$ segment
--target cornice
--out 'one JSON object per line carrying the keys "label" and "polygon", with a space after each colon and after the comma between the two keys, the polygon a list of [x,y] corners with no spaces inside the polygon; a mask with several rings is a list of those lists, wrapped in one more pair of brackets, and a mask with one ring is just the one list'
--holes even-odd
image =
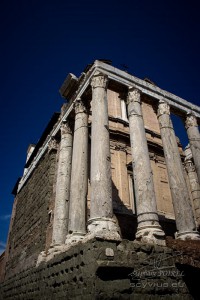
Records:
{"label": "cornice", "polygon": [[115,81],[127,87],[133,87],[140,90],[144,94],[153,97],[152,101],[158,102],[158,101],[162,100],[169,104],[173,108],[177,109],[186,114],[193,112],[196,117],[200,119],[200,107],[189,102],[184,99],[177,96],[160,88],[159,87],[145,81],[118,69],[110,65],[108,65],[100,61],[95,61],[94,65],[97,71],[108,75],[108,79]]}

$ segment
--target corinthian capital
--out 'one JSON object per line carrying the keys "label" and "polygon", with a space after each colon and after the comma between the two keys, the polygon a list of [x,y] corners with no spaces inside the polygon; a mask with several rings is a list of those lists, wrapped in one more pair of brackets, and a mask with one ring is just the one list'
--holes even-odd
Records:
{"label": "corinthian capital", "polygon": [[57,141],[53,136],[48,144],[48,153],[52,152],[53,151],[57,151],[58,147],[58,145]]}
{"label": "corinthian capital", "polygon": [[97,74],[96,74],[92,77],[91,84],[91,85],[93,89],[99,87],[101,87],[105,89],[107,85],[108,77],[109,76],[99,73]]}
{"label": "corinthian capital", "polygon": [[75,114],[82,113],[83,112],[87,112],[87,110],[85,104],[81,99],[77,99],[74,106],[75,108]]}
{"label": "corinthian capital", "polygon": [[61,136],[65,134],[72,134],[72,131],[71,124],[68,120],[67,122],[61,124],[60,131],[61,129]]}
{"label": "corinthian capital", "polygon": [[184,164],[185,164],[185,168],[188,173],[190,172],[194,172],[195,171],[195,167],[192,161],[193,160],[186,160]]}
{"label": "corinthian capital", "polygon": [[140,104],[141,100],[141,92],[140,90],[133,87],[130,87],[129,89],[127,103],[134,102],[139,102]]}
{"label": "corinthian capital", "polygon": [[191,114],[188,114],[185,121],[185,126],[187,130],[190,126],[191,127],[195,126],[196,127],[197,126],[197,122],[196,118],[193,114],[189,113]]}
{"label": "corinthian capital", "polygon": [[170,106],[165,101],[161,100],[160,102],[159,100],[158,111],[158,116],[165,114],[171,115],[170,114]]}

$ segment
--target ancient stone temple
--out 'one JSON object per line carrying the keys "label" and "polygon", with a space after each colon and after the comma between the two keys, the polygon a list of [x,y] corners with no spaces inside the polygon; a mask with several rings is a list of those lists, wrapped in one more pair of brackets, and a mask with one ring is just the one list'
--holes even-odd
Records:
{"label": "ancient stone temple", "polygon": [[[93,64],[88,65],[78,79],[74,74],[69,74],[60,89],[60,93],[66,100],[59,113],[54,114],[42,135],[37,145],[30,145],[23,175],[17,182],[13,190],[15,197],[6,251],[0,258],[1,272],[0,299],[159,299],[195,299],[198,287],[195,283],[200,273],[200,236],[198,231],[200,224],[200,138],[198,128],[200,120],[200,108],[158,87],[148,79],[142,80],[112,66],[109,61],[96,60]],[[184,151],[174,131],[170,114],[178,115],[184,121],[190,145]]]}

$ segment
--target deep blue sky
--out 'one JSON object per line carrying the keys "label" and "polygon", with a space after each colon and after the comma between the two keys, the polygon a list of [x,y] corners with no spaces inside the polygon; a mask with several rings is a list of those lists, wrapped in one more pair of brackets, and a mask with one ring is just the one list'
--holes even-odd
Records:
{"label": "deep blue sky", "polygon": [[[196,104],[200,104],[199,98],[200,78],[199,74],[200,66],[200,23],[198,1],[160,1],[125,0],[121,1],[103,1],[32,0],[27,1],[1,0],[0,7],[0,80],[1,117],[0,196],[0,252],[6,242],[7,233],[13,200],[11,193],[13,187],[18,177],[22,175],[28,144],[37,142],[44,128],[54,111],[58,111],[63,101],[58,91],[69,71],[79,76],[87,64],[99,58],[111,59],[114,65],[120,68],[124,64],[128,65],[128,71],[140,78],[148,77],[160,87]],[[187,142],[182,134],[184,147]],[[181,131],[182,127],[178,127],[178,131]]]}

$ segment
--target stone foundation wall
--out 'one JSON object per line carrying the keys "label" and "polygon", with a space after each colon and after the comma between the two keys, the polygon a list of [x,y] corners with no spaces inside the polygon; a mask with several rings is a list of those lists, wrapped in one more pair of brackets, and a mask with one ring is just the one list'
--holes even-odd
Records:
{"label": "stone foundation wall", "polygon": [[49,221],[49,217],[48,213],[49,209],[49,204],[53,191],[53,185],[55,173],[55,167],[56,153],[52,151],[46,154],[41,158],[40,162],[34,171],[29,180],[17,195],[16,212],[10,232],[7,249],[8,259],[6,267],[6,275],[7,277],[14,273],[18,272],[31,265],[35,265],[38,255],[41,251],[45,249],[46,237],[46,231]]}
{"label": "stone foundation wall", "polygon": [[[58,254],[52,259],[36,268],[30,268],[7,279],[1,286],[0,295],[0,299],[44,299],[86,299],[84,300],[102,299],[161,299],[196,299],[192,297],[195,293],[195,284],[192,291],[184,277],[192,276],[193,270],[182,267],[179,270],[176,265],[176,257],[182,254],[179,252],[175,252],[171,249],[167,247],[154,246],[147,244],[141,244],[124,240],[120,243],[96,240],[95,239],[84,243],[79,243],[62,253]],[[195,275],[197,280],[200,273],[199,269]],[[183,273],[186,269],[186,274]]]}

